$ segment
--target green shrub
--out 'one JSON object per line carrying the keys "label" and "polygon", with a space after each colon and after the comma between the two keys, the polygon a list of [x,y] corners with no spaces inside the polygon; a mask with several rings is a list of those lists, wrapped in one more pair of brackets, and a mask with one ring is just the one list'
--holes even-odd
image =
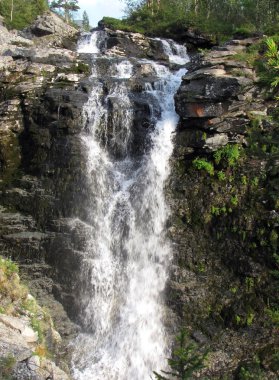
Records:
{"label": "green shrub", "polygon": [[226,178],[226,176],[224,172],[222,171],[218,171],[217,174],[218,178],[220,181],[224,181]]}
{"label": "green shrub", "polygon": [[266,41],[267,50],[265,54],[265,56],[267,59],[266,68],[269,75],[269,82],[271,86],[275,88],[279,86],[279,54],[278,43],[275,42],[273,38],[267,38]]}
{"label": "green shrub", "polygon": [[12,380],[12,371],[16,363],[16,359],[11,355],[4,357],[0,357],[0,378],[3,380]]}
{"label": "green shrub", "polygon": [[237,206],[238,204],[238,197],[239,196],[235,195],[231,197],[230,202],[233,206]]}
{"label": "green shrub", "polygon": [[217,165],[224,162],[230,167],[231,167],[235,166],[239,159],[241,155],[240,147],[238,145],[234,144],[229,144],[217,150],[214,154],[214,159]]}
{"label": "green shrub", "polygon": [[227,210],[226,206],[221,207],[211,206],[211,214],[215,216],[220,216],[222,214],[226,214],[227,212]]}
{"label": "green shrub", "polygon": [[10,276],[14,273],[18,273],[19,271],[18,265],[11,260],[9,259],[5,259],[2,257],[0,257],[0,268],[2,269],[6,276]]}
{"label": "green shrub", "polygon": [[266,312],[270,319],[273,325],[274,324],[278,329],[279,327],[279,309],[266,309]]}
{"label": "green shrub", "polygon": [[185,380],[192,379],[192,374],[196,371],[204,367],[204,362],[207,356],[207,353],[202,353],[198,352],[196,344],[189,343],[188,335],[184,329],[176,339],[176,347],[173,352],[172,358],[168,358],[168,362],[170,369],[169,371],[161,371],[162,375],[154,371],[155,376],[157,380],[163,380],[176,379]]}
{"label": "green shrub", "polygon": [[214,175],[214,165],[210,162],[205,159],[200,158],[196,158],[193,162],[193,165],[196,169],[201,170],[205,170],[210,176]]}

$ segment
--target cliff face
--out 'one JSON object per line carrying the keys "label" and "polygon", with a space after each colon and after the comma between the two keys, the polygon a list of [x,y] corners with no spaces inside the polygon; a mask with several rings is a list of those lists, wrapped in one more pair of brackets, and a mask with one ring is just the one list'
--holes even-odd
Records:
{"label": "cliff face", "polygon": [[[61,304],[56,301],[53,294],[63,294],[56,279],[60,274],[58,268],[63,268],[63,280],[67,289],[69,278],[75,273],[64,265],[64,260],[71,260],[66,256],[67,246],[58,243],[63,229],[64,241],[70,228],[65,226],[68,217],[76,207],[76,199],[82,195],[82,166],[79,141],[76,137],[83,125],[81,112],[82,106],[87,99],[86,82],[82,88],[78,83],[88,74],[89,70],[85,64],[78,61],[76,52],[70,49],[76,46],[77,31],[66,25],[54,14],[45,14],[31,29],[20,34],[10,33],[1,25],[0,85],[1,89],[0,154],[1,190],[0,233],[1,254],[12,258],[20,263],[21,276],[29,284],[32,294],[36,296],[40,303],[52,310],[54,321],[63,337],[73,336],[77,329],[69,319]],[[45,378],[43,371],[37,378]],[[59,250],[54,249],[59,244]],[[28,375],[24,371],[22,376]]]}
{"label": "cliff face", "polygon": [[[275,104],[265,100],[252,67],[240,61],[237,54],[245,52],[252,40],[230,42],[225,48],[208,52],[186,75],[176,97],[176,107],[180,118],[172,161],[172,172],[166,191],[172,210],[169,233],[174,245],[174,258],[171,278],[167,291],[168,304],[176,314],[170,325],[186,326],[199,345],[207,344],[210,352],[206,375],[213,379],[244,379],[245,371],[262,374],[262,378],[277,379],[275,322],[277,313],[275,274],[278,234],[278,126],[266,116],[276,112]],[[84,228],[77,219],[74,230],[72,224],[73,216],[82,220],[87,219],[87,205],[85,201],[89,185],[85,177],[86,165],[79,135],[84,125],[82,107],[87,101],[92,84],[89,79],[88,56],[75,53],[76,31],[64,25],[54,15],[46,15],[22,36],[11,34],[1,25],[0,85],[1,89],[0,119],[0,169],[1,173],[0,246],[2,253],[15,259],[21,264],[22,275],[40,301],[50,307],[59,332],[65,337],[71,337],[77,330],[56,298],[60,301],[73,319],[79,302],[75,294],[77,274],[80,262],[79,255],[85,244]],[[108,31],[108,53],[112,56],[130,56],[166,61],[166,57],[160,43],[137,34]],[[132,97],[135,112],[133,153],[137,154],[145,149],[143,143],[152,123],[148,100],[139,96],[146,82],[153,79],[149,65],[140,65],[136,77],[130,84],[132,94],[137,94],[137,101]],[[117,101],[112,99],[110,106],[118,113]]]}
{"label": "cliff face", "polygon": [[193,338],[201,344],[209,344],[210,348],[208,371],[209,378],[238,378],[257,378],[276,379],[278,374],[277,359],[278,346],[276,310],[278,306],[276,298],[278,259],[278,125],[275,118],[277,110],[275,101],[268,100],[265,91],[259,87],[255,71],[243,58],[250,46],[257,41],[248,39],[233,41],[221,48],[204,53],[185,76],[176,97],[177,111],[181,118],[176,139],[175,151],[172,163],[173,168],[168,190],[173,212],[170,234],[175,244],[175,258],[172,279],[169,290],[169,301],[178,312],[182,324],[191,329]]}

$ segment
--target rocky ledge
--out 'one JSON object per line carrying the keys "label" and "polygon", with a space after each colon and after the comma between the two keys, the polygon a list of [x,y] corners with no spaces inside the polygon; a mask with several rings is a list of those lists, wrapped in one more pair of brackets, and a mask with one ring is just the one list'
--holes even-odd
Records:
{"label": "rocky ledge", "polygon": [[242,143],[252,116],[267,116],[267,105],[263,101],[263,92],[257,85],[257,78],[252,66],[245,61],[241,61],[237,58],[240,53],[244,53],[249,46],[256,43],[258,39],[247,39],[245,40],[233,40],[224,46],[206,53],[201,57],[194,70],[190,70],[183,78],[182,84],[176,96],[176,109],[181,118],[180,129],[185,130],[185,135],[190,128],[199,131],[194,141],[188,143],[189,150],[215,151],[229,142]]}
{"label": "rocky ledge", "polygon": [[62,366],[67,370],[67,365],[62,362],[60,353],[62,340],[60,335],[54,328],[53,320],[47,310],[40,307],[34,298],[29,292],[27,287],[22,285],[18,273],[18,267],[10,260],[4,259],[0,256],[0,284],[1,288],[0,307],[0,335],[1,339],[0,348],[0,375],[1,379],[14,379],[21,380],[31,379],[42,380],[50,378],[60,380],[69,380],[69,376],[55,364]]}

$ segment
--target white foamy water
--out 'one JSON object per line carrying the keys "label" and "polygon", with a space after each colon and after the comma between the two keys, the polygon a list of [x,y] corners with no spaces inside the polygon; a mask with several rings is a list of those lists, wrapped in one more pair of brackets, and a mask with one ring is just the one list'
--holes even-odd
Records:
{"label": "white foamy water", "polygon": [[99,54],[100,52],[100,42],[103,42],[105,37],[105,32],[99,31],[95,31],[91,33],[85,33],[81,38],[78,44],[78,53]]}
{"label": "white foamy water", "polygon": [[182,45],[180,45],[171,40],[160,40],[162,41],[165,53],[169,56],[169,61],[172,63],[180,65],[184,65],[189,62],[189,56],[188,56],[186,47]]}
{"label": "white foamy water", "polygon": [[133,66],[128,60],[124,60],[117,64],[113,65],[115,70],[115,73],[112,74],[113,77],[116,77],[120,79],[130,79],[133,73]]}
{"label": "white foamy water", "polygon": [[[156,63],[150,62],[156,74],[155,84],[146,83],[145,92],[155,102],[160,104],[161,112],[149,137],[151,149],[135,158],[128,153],[132,137],[131,132],[134,115],[126,81],[132,74],[134,68],[128,60],[119,61],[113,75],[117,80],[107,89],[100,78],[95,80],[90,98],[84,109],[85,131],[81,136],[87,157],[87,176],[91,190],[88,196],[90,201],[89,217],[92,228],[88,237],[86,253],[82,264],[80,276],[80,316],[84,330],[73,343],[74,350],[72,367],[73,377],[77,380],[149,380],[153,371],[165,368],[170,345],[164,325],[165,308],[163,295],[168,275],[168,269],[172,256],[171,248],[166,236],[165,226],[169,213],[164,194],[164,186],[170,172],[169,161],[173,149],[172,136],[178,121],[174,105],[174,95],[178,88],[185,70],[173,73],[167,68]],[[92,44],[92,39],[88,39],[88,44]]]}

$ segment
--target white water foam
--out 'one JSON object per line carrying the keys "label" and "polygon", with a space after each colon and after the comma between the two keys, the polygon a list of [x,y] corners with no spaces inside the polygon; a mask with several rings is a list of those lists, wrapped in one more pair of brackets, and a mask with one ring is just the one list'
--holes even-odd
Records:
{"label": "white water foam", "polygon": [[[174,105],[174,95],[177,90],[185,70],[172,73],[164,66],[151,62],[157,77],[153,86],[147,83],[145,91],[161,105],[161,116],[157,121],[151,136],[151,150],[141,157],[140,162],[129,156],[128,151],[133,114],[126,84],[120,80],[132,74],[133,68],[124,61],[118,63],[118,80],[106,94],[102,81],[96,81],[89,100],[84,109],[84,116],[87,127],[82,137],[88,159],[87,176],[92,190],[89,195],[91,207],[89,211],[92,228],[87,244],[87,253],[82,264],[80,300],[82,321],[86,332],[80,334],[73,344],[73,375],[76,380],[148,380],[152,375],[152,371],[166,368],[166,358],[169,354],[169,342],[164,326],[164,305],[163,294],[168,274],[168,268],[172,255],[171,248],[165,236],[165,225],[170,212],[164,197],[164,185],[170,171],[169,160],[173,149],[172,136],[178,121]],[[121,159],[114,158],[99,137],[105,132],[106,136],[111,135],[110,143],[121,151]]]}

